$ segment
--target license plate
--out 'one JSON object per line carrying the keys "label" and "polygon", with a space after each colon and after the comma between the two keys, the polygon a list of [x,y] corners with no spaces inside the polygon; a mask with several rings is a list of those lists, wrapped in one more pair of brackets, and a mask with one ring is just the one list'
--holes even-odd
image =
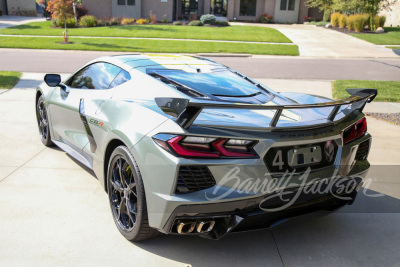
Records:
{"label": "license plate", "polygon": [[298,148],[289,150],[288,153],[288,165],[292,167],[307,166],[313,164],[315,164],[321,162],[322,158],[322,150],[320,146],[312,146],[310,147]]}
{"label": "license plate", "polygon": [[316,169],[331,166],[335,161],[338,146],[335,141],[327,141],[313,144],[296,146],[276,147],[271,148],[264,157],[264,161],[268,168],[273,173],[283,173],[287,171],[304,172],[307,168]]}

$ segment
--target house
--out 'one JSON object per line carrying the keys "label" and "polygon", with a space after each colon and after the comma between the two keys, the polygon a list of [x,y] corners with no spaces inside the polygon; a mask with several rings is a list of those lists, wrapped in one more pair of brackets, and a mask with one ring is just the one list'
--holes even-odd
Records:
{"label": "house", "polygon": [[82,4],[89,10],[89,13],[98,17],[120,17],[143,18],[148,18],[151,12],[157,15],[157,19],[165,18],[169,21],[179,20],[199,17],[204,14],[215,14],[219,20],[229,20],[252,21],[256,20],[261,14],[266,13],[273,16],[275,22],[286,23],[286,22],[295,23],[300,23],[304,22],[304,16],[309,16],[322,18],[322,14],[317,9],[309,8],[305,5],[306,0],[82,0]]}
{"label": "house", "polygon": [[387,27],[400,27],[400,1],[396,0],[389,0],[385,5],[385,3],[382,5],[378,14],[382,16],[383,14],[386,18],[385,25]]}
{"label": "house", "polygon": [[0,0],[0,10],[1,10],[3,15],[28,16],[31,17],[36,17],[37,15],[37,5],[35,0]]}

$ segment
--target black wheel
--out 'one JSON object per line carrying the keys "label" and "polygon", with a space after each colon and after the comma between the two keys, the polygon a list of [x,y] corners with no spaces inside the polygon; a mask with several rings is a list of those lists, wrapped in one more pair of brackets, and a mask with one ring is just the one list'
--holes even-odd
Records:
{"label": "black wheel", "polygon": [[47,112],[43,96],[40,96],[36,104],[36,114],[39,131],[42,143],[46,146],[53,146],[53,142],[51,141],[50,132],[50,128],[48,123],[48,119]]}
{"label": "black wheel", "polygon": [[124,237],[130,241],[138,241],[150,238],[159,233],[148,225],[147,208],[143,183],[140,171],[133,157],[129,151],[125,146],[118,146],[113,152],[110,158],[107,175],[107,184],[110,206],[115,223],[118,229]]}

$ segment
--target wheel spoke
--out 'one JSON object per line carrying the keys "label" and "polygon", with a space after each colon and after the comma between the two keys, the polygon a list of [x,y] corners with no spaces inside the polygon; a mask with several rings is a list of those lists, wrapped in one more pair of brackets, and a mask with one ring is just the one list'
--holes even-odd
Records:
{"label": "wheel spoke", "polygon": [[124,219],[122,217],[123,212],[122,214],[122,209],[126,204],[126,202],[125,197],[122,197],[118,207],[118,219],[120,220]]}
{"label": "wheel spoke", "polygon": [[124,192],[123,191],[123,188],[114,180],[113,182],[111,179],[111,183],[114,189],[120,193]]}
{"label": "wheel spoke", "polygon": [[134,188],[135,190],[136,185],[137,184],[133,182],[133,183],[128,184],[127,188],[129,192],[135,193],[134,194],[136,197],[136,192],[133,191]]}

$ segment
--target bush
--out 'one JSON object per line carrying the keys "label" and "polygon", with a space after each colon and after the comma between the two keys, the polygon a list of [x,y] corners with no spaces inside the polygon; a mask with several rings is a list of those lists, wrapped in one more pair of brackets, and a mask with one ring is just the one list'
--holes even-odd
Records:
{"label": "bush", "polygon": [[110,25],[119,25],[121,24],[121,20],[120,19],[116,17],[112,17],[109,21]]}
{"label": "bush", "polygon": [[136,23],[139,24],[145,24],[149,23],[148,20],[149,19],[142,19],[144,18],[137,20]]}
{"label": "bush", "polygon": [[97,22],[97,26],[110,26],[109,21],[105,19],[99,19]]}
{"label": "bush", "polygon": [[199,20],[194,20],[190,22],[189,22],[188,26],[203,26],[203,23]]}
{"label": "bush", "polygon": [[167,17],[165,13],[162,17],[161,22],[164,23],[168,23],[169,21],[168,22]]}
{"label": "bush", "polygon": [[386,17],[384,16],[375,16],[374,18],[374,22],[377,28],[379,27],[383,27],[385,23],[386,19]]}
{"label": "bush", "polygon": [[339,16],[339,20],[338,22],[339,28],[345,28],[347,24],[346,23],[347,19],[347,15],[342,14]]}
{"label": "bush", "polygon": [[[211,14],[205,14],[200,17],[200,22],[201,20],[202,24],[211,24],[209,25],[215,24],[216,20],[216,16]],[[198,26],[202,26],[200,25],[195,25]],[[196,21],[195,19],[194,21]]]}
{"label": "bush", "polygon": [[358,14],[356,15],[352,15],[348,16],[347,23],[349,30],[353,30],[357,32],[362,32],[367,22],[366,21],[366,17],[363,15]]}
{"label": "bush", "polygon": [[338,12],[334,13],[331,16],[331,23],[333,27],[338,27],[339,25],[339,19],[342,14]]}
{"label": "bush", "polygon": [[[69,18],[66,20],[66,24],[67,28],[75,28],[77,26],[76,22],[74,18]],[[52,20],[52,25],[57,27],[64,28],[64,22],[61,20],[55,18],[55,19]]]}
{"label": "bush", "polygon": [[262,14],[258,17],[257,22],[263,23],[267,23],[271,22],[272,18],[272,16],[270,15],[266,15],[268,14],[264,13]]}
{"label": "bush", "polygon": [[230,26],[229,22],[225,21],[216,21],[215,24],[220,26],[227,27],[225,26]]}
{"label": "bush", "polygon": [[124,25],[132,24],[136,21],[135,20],[134,18],[124,18],[121,20],[121,24]]}
{"label": "bush", "polygon": [[178,21],[173,22],[173,25],[178,25],[176,26],[182,25],[182,22]]}
{"label": "bush", "polygon": [[76,13],[78,21],[81,17],[82,17],[88,14],[88,10],[86,9],[84,5],[76,5]]}
{"label": "bush", "polygon": [[97,25],[97,21],[96,17],[90,15],[86,15],[86,16],[81,17],[79,21],[79,25],[86,27],[93,27]]}

